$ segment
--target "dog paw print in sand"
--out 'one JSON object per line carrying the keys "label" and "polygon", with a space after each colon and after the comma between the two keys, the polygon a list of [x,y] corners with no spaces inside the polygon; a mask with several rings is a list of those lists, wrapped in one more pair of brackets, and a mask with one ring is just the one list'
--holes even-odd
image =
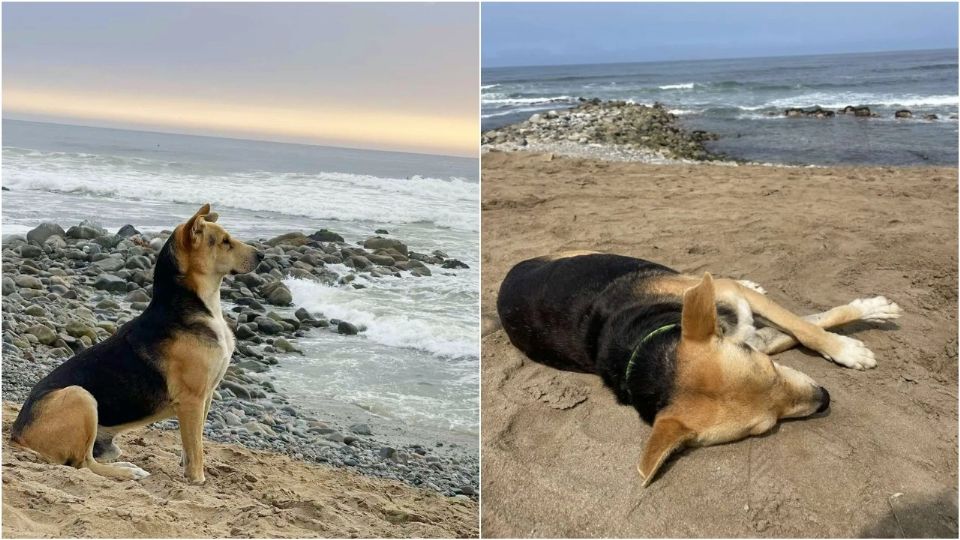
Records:
{"label": "dog paw print in sand", "polygon": [[565,383],[555,377],[544,379],[534,379],[524,382],[520,388],[530,396],[554,409],[565,410],[573,408],[587,400],[588,395],[585,389]]}

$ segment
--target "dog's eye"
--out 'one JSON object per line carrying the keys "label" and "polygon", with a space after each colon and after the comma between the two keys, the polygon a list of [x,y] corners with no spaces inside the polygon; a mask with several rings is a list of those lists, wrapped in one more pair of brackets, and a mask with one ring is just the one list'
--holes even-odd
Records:
{"label": "dog's eye", "polygon": [[230,242],[229,238],[224,238],[223,242],[222,243],[227,246],[230,247]]}

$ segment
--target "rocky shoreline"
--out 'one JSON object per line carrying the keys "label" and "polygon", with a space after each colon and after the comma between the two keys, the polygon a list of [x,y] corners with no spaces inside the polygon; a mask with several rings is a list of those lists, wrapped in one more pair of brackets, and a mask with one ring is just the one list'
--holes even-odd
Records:
{"label": "rocky shoreline", "polygon": [[[212,440],[282,453],[297,459],[355,469],[361,473],[398,480],[450,496],[477,498],[479,461],[477,447],[438,440],[413,441],[417,436],[398,436],[346,418],[318,418],[290,402],[271,382],[270,367],[283,361],[284,355],[301,354],[295,341],[311,332],[335,332],[349,336],[363,333],[364,327],[293,307],[291,291],[281,281],[289,277],[311,280],[333,286],[364,287],[354,281],[359,272],[375,279],[412,279],[438,272],[453,272],[467,265],[438,251],[431,254],[415,253],[383,229],[356,245],[348,244],[340,235],[324,229],[308,235],[296,231],[265,241],[248,242],[264,252],[265,258],[253,273],[226,277],[220,290],[225,315],[234,326],[238,344],[230,366],[215,396],[204,434]],[[142,233],[129,224],[112,234],[93,222],[86,221],[66,230],[54,223],[43,223],[25,235],[11,235],[3,238],[3,368],[2,381],[5,400],[22,402],[34,384],[45,374],[78,351],[104,339],[142,311],[150,301],[155,258],[170,232]],[[175,419],[154,424],[161,429],[176,429]],[[328,265],[345,265],[347,272],[331,270]]]}
{"label": "rocky shoreline", "polygon": [[718,138],[715,134],[699,130],[686,130],[679,125],[677,116],[658,103],[652,106],[640,105],[625,101],[605,101],[594,99],[582,101],[572,109],[534,114],[528,120],[482,133],[481,141],[483,150],[515,151],[520,150],[584,157],[599,157],[606,160],[658,163],[719,160],[723,157],[706,150],[704,142]]}
{"label": "rocky shoreline", "polygon": [[[578,104],[572,108],[553,110],[534,114],[524,121],[483,132],[481,136],[482,152],[496,151],[511,152],[522,151],[608,161],[638,162],[650,164],[690,164],[703,162],[722,163],[732,165],[749,163],[709,150],[705,143],[718,138],[717,134],[701,130],[688,130],[680,125],[679,118],[660,103],[650,106],[619,100],[608,101],[580,98]],[[836,110],[815,106],[808,108],[788,108],[781,111],[769,111],[766,116],[824,119],[846,116],[862,119],[879,118],[879,114],[866,106],[849,105]],[[892,116],[898,120],[938,121],[938,115],[901,109]],[[957,115],[950,115],[950,120],[955,120]]]}

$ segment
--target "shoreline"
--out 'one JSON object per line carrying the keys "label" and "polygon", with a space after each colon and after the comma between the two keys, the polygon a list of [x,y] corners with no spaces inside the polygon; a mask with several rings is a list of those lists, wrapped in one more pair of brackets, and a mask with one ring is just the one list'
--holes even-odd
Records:
{"label": "shoreline", "polygon": [[[481,132],[481,155],[485,156],[492,152],[527,152],[615,162],[632,162],[659,165],[682,165],[704,163],[732,166],[747,165],[790,167],[894,166],[945,167],[951,165],[937,164],[885,165],[852,162],[848,164],[826,164],[765,162],[733,157],[710,149],[710,142],[729,137],[691,127],[684,117],[658,101],[651,106],[622,100],[581,99],[576,103],[565,104],[559,108],[535,112],[526,118]],[[835,117],[874,122],[888,120],[903,122],[956,121],[956,114],[950,114],[949,119],[915,115],[906,109],[897,112],[897,118],[880,118],[866,106],[849,105],[836,110],[816,106],[804,108],[789,107],[775,114],[767,113],[763,117],[816,122],[829,121]]]}
{"label": "shoreline", "polygon": [[[387,234],[375,234],[354,246],[332,231],[321,230],[309,235],[294,231],[263,242],[250,242],[268,255],[253,273],[226,277],[221,288],[222,308],[235,330],[238,343],[230,366],[215,396],[204,431],[209,440],[281,453],[299,460],[352,469],[366,475],[393,479],[451,496],[477,499],[479,456],[474,438],[432,429],[373,414],[347,403],[315,412],[293,402],[271,381],[271,366],[283,362],[284,356],[299,353],[298,339],[316,332],[334,332],[352,340],[365,329],[348,321],[332,320],[293,305],[293,298],[283,280],[292,277],[330,285],[351,286],[359,272],[372,278],[411,279],[438,271],[455,273],[462,263],[444,255],[415,253]],[[43,224],[24,235],[6,235],[3,239],[3,301],[4,313],[3,356],[3,386],[5,399],[21,402],[38,379],[79,349],[106,338],[149,303],[154,259],[169,232],[141,233],[130,224],[114,234],[89,221],[65,230],[55,224]],[[176,420],[166,420],[149,426],[163,430],[177,429]],[[336,265],[347,272],[333,272],[326,265]]]}

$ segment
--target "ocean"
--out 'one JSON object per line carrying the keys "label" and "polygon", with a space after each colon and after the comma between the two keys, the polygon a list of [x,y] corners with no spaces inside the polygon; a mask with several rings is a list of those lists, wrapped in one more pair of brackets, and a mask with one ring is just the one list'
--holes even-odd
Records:
{"label": "ocean", "polygon": [[[683,126],[715,132],[721,137],[707,146],[732,158],[766,163],[834,165],[841,164],[887,165],[956,165],[958,145],[958,50],[943,50],[741,59],[527,67],[487,68],[482,70],[482,130],[487,130],[524,120],[535,112],[574,106],[579,98],[621,99],[643,104],[661,103],[678,115]],[[818,105],[833,110],[849,105],[868,105],[880,118],[856,118],[842,115],[831,119],[785,118],[782,111],[793,106],[807,108]],[[894,111],[907,108],[916,116],[911,120],[895,120]],[[935,122],[920,119],[925,114],[937,114]]]}
{"label": "ocean", "polygon": [[358,408],[418,429],[460,436],[478,434],[479,416],[479,208],[478,160],[467,158],[375,151],[38,123],[4,119],[2,161],[3,209],[3,235],[25,233],[42,221],[55,221],[65,228],[89,218],[113,231],[130,222],[143,232],[174,228],[208,201],[221,216],[220,223],[240,239],[265,239],[294,230],[308,234],[324,227],[342,235],[349,244],[362,240],[382,228],[417,252],[441,250],[471,266],[469,270],[435,272],[431,277],[375,280],[359,277],[365,289],[331,287],[294,279],[287,280],[296,306],[368,327],[359,337],[347,337],[319,329],[298,341],[306,356],[285,356],[272,370],[278,389],[304,408],[322,415],[325,410]]}

